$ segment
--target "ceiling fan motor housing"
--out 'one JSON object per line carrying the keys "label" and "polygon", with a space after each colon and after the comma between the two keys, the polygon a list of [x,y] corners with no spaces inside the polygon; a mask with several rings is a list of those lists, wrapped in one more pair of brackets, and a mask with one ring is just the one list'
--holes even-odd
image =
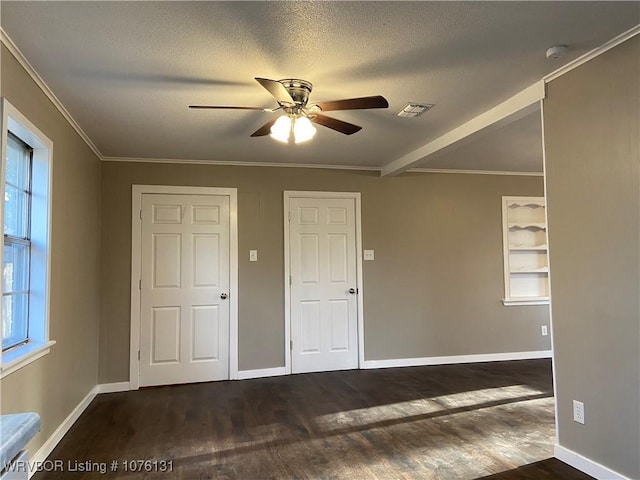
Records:
{"label": "ceiling fan motor housing", "polygon": [[277,81],[284,86],[295,102],[297,106],[301,108],[306,106],[310,94],[312,90],[313,86],[310,82],[300,79],[282,79]]}
{"label": "ceiling fan motor housing", "polygon": [[[346,135],[351,135],[361,130],[360,126],[326,116],[320,112],[327,111],[352,110],[383,108],[388,108],[388,102],[382,95],[354,98],[350,98],[332,101],[315,103],[307,106],[309,97],[313,87],[311,83],[305,80],[295,78],[276,80],[260,77],[255,77],[256,81],[274,97],[278,104],[277,108],[270,109],[262,107],[244,106],[202,105],[190,105],[190,108],[205,109],[255,110],[272,113],[281,111],[285,114],[277,119],[272,119],[253,133],[251,137],[265,136],[270,134],[278,121],[282,120],[280,124],[288,120],[289,129],[294,128],[294,120],[299,130],[305,125],[310,126],[310,122],[326,127]],[[301,141],[298,135],[297,138],[300,142],[311,138],[310,136]],[[306,131],[312,131],[308,127]]]}

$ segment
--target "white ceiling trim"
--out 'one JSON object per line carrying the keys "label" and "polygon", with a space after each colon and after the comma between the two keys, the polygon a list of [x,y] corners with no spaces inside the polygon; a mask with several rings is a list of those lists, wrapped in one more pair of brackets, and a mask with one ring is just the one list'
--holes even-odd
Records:
{"label": "white ceiling trim", "polygon": [[481,133],[486,133],[492,129],[504,126],[526,116],[539,108],[539,103],[545,96],[545,83],[541,80],[503,102],[430,142],[384,166],[382,170],[382,176],[397,175],[424,161],[425,158],[438,153],[442,153],[448,148],[473,135]]}
{"label": "white ceiling trim", "polygon": [[103,157],[102,161],[113,162],[150,163],[194,164],[199,165],[237,166],[260,167],[278,167],[301,168],[329,169],[346,170],[377,171],[381,171],[380,167],[355,166],[347,165],[308,164],[294,163],[253,162],[226,161],[212,160],[173,159],[140,158],[130,157]]}
{"label": "white ceiling trim", "polygon": [[[344,165],[311,164],[289,163],[246,162],[209,160],[167,159],[124,157],[103,157],[102,161],[109,162],[140,163],[157,163],[204,165],[227,166],[254,167],[297,168],[361,171],[371,171],[382,172],[382,167],[375,167]],[[475,170],[436,169],[420,168],[414,168],[407,171],[409,173],[456,173],[490,175],[500,175],[543,176],[542,172],[497,171]]]}
{"label": "white ceiling trim", "polygon": [[87,145],[100,160],[103,160],[103,155],[79,125],[37,72],[4,30],[0,26],[0,40],[7,48],[43,92]]}
{"label": "white ceiling trim", "polygon": [[640,24],[615,37],[604,44],[592,50],[577,58],[544,77],[543,80],[547,83],[563,75],[587,62],[639,34],[640,34]]}
{"label": "white ceiling trim", "polygon": [[504,176],[527,176],[542,177],[544,172],[530,172],[508,171],[499,171],[477,170],[464,170],[442,169],[416,168],[408,170],[409,173],[436,173],[459,174],[493,175]]}

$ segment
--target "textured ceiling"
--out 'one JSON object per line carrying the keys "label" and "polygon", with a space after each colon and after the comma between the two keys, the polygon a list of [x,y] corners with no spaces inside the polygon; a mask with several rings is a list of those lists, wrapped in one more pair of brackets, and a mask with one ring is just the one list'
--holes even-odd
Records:
{"label": "textured ceiling", "polygon": [[542,172],[543,165],[541,117],[539,109],[523,118],[501,128],[492,130],[475,138],[468,142],[461,141],[442,154],[431,157],[421,165],[422,168],[437,169],[530,172]]}
{"label": "textured ceiling", "polygon": [[[640,22],[640,3],[636,2],[98,2],[0,2],[2,27],[104,156],[370,166],[383,166],[481,113],[537,81],[546,74]],[[382,94],[391,102],[389,110],[337,112],[332,116],[364,126],[362,131],[350,137],[320,127],[315,138],[305,145],[282,145],[267,137],[249,138],[250,133],[271,118],[270,114],[253,111],[192,111],[188,104],[211,104],[276,106],[270,95],[253,80],[256,75],[275,79],[297,77],[313,82],[312,101]],[[483,158],[483,169],[507,170],[506,156],[521,165],[536,163],[518,159],[522,138],[490,135],[477,141],[502,143],[484,149],[504,156],[500,159]],[[436,103],[436,107],[418,119],[396,118],[392,113],[409,101]],[[423,165],[444,168],[447,157],[458,168],[469,168],[469,161],[454,154],[470,147],[464,146]],[[545,50],[553,44],[569,44],[570,54],[559,62],[545,59]],[[506,128],[518,135],[516,125],[528,125],[524,120]]]}

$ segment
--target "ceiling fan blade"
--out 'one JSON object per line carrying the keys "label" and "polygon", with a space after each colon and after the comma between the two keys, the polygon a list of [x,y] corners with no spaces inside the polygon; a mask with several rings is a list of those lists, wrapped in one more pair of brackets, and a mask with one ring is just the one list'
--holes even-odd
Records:
{"label": "ceiling fan blade", "polygon": [[285,87],[280,82],[273,80],[259,77],[255,77],[255,80],[259,82],[279,103],[287,105],[295,105],[295,102]]}
{"label": "ceiling fan blade", "polygon": [[190,105],[189,108],[194,109],[223,109],[246,110],[256,110],[263,111],[266,110],[262,107],[257,107],[235,106],[224,106],[204,105]]}
{"label": "ceiling fan blade", "polygon": [[253,133],[249,136],[252,137],[256,137],[269,135],[270,133],[271,128],[275,122],[279,117],[276,117],[266,123]]}
{"label": "ceiling fan blade", "polygon": [[327,116],[316,114],[310,121],[337,131],[346,135],[351,135],[361,130],[362,127]]}
{"label": "ceiling fan blade", "polygon": [[387,100],[383,96],[377,95],[379,96],[373,96],[340,100],[315,103],[308,107],[312,110],[315,105],[323,111],[350,110],[361,109],[365,109],[388,108],[389,105]]}

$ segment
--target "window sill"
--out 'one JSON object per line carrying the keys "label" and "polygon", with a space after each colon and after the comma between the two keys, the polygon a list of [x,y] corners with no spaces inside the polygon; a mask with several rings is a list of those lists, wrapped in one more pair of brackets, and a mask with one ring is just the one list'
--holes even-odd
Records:
{"label": "window sill", "polygon": [[34,341],[2,353],[2,365],[0,374],[0,378],[3,378],[49,353],[51,346],[55,344],[55,341],[41,342],[36,342]]}
{"label": "window sill", "polygon": [[508,299],[503,299],[502,302],[505,306],[518,306],[541,305],[549,305],[550,302],[548,297],[534,297],[530,298]]}

